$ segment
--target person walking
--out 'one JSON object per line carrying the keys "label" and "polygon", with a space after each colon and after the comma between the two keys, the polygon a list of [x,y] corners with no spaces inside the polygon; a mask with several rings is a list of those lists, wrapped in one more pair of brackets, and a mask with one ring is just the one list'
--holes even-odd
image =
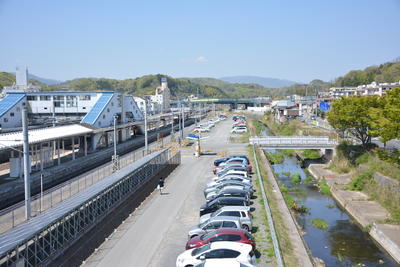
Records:
{"label": "person walking", "polygon": [[164,181],[162,177],[161,177],[158,184],[157,188],[160,192],[160,195],[164,194],[162,192],[162,190],[164,186]]}

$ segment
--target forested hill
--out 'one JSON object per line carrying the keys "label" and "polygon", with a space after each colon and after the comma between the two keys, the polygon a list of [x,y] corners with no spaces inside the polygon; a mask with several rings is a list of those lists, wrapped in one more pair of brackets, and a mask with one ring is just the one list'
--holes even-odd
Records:
{"label": "forested hill", "polygon": [[382,64],[378,66],[372,66],[368,67],[363,70],[353,70],[348,73],[342,77],[339,77],[335,82],[335,86],[356,86],[364,84],[368,84],[374,81],[379,82],[396,82],[400,81],[400,63],[397,59],[396,62],[390,62]]}

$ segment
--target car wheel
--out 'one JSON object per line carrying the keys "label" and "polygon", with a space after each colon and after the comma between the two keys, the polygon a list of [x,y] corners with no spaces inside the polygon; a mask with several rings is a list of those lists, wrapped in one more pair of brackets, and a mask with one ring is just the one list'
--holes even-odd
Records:
{"label": "car wheel", "polygon": [[243,225],[242,228],[247,231],[249,231],[249,226],[247,225]]}

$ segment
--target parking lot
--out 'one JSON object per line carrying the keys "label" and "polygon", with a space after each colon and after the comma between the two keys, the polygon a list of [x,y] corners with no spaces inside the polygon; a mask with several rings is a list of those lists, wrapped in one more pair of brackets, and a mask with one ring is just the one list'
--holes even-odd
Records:
{"label": "parking lot", "polygon": [[[108,240],[104,242],[94,254],[86,260],[84,266],[175,266],[177,256],[185,250],[188,231],[192,226],[198,224],[199,216],[199,207],[205,203],[203,192],[204,186],[213,175],[211,169],[216,158],[221,157],[220,155],[204,155],[199,158],[194,157],[194,147],[184,147],[182,151],[182,164],[166,179],[164,194],[160,195],[158,191],[153,192],[132,215],[129,219],[124,222]],[[215,152],[221,154],[242,154],[246,152],[246,145],[238,143],[229,143],[229,134],[233,120],[229,119],[220,123],[208,133],[201,134],[210,137],[201,141],[202,152]]]}

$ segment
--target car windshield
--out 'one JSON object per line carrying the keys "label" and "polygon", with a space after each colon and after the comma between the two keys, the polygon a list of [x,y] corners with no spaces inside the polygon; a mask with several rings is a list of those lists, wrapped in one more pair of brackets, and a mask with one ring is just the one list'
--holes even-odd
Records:
{"label": "car windshield", "polygon": [[214,234],[215,236],[215,232],[214,231],[209,233],[208,233],[201,236],[200,239],[201,240],[203,241],[213,236]]}
{"label": "car windshield", "polygon": [[209,245],[205,245],[200,247],[193,250],[191,254],[192,256],[196,256],[203,253],[208,250],[210,249],[211,244],[207,244]]}
{"label": "car windshield", "polygon": [[200,224],[199,223],[199,228],[202,228],[208,223],[209,219],[204,222]]}
{"label": "car windshield", "polygon": [[214,217],[218,214],[219,210],[212,212],[210,217]]}

